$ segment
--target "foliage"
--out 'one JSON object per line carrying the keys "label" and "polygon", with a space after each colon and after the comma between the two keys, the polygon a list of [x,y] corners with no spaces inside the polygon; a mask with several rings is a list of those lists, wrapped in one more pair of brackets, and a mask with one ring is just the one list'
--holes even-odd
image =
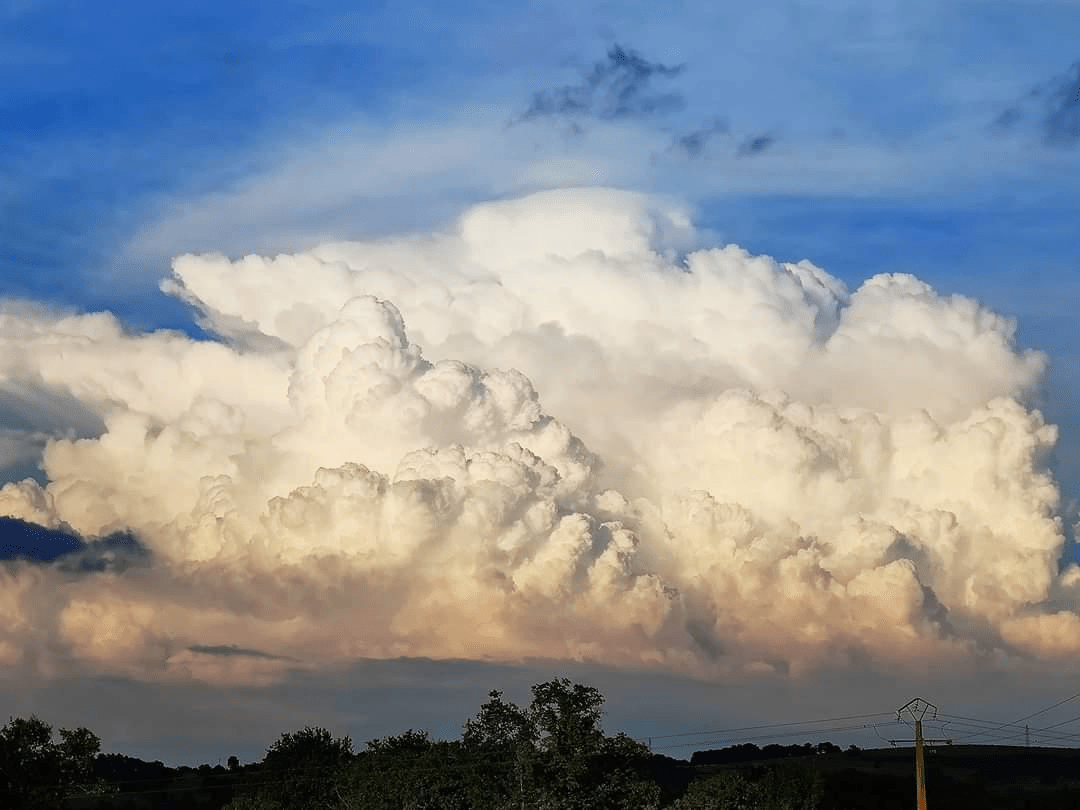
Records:
{"label": "foliage", "polygon": [[755,810],[757,799],[755,785],[737,771],[725,771],[703,779],[699,779],[691,784],[682,798],[678,800],[674,806],[677,810]]}
{"label": "foliage", "polygon": [[519,803],[527,793],[532,794],[532,765],[535,754],[535,729],[526,711],[504,700],[501,691],[491,691],[487,702],[481,707],[476,717],[466,721],[462,737],[461,752],[467,775],[465,794],[470,807],[508,807],[515,801]]}
{"label": "foliage", "polygon": [[802,767],[785,766],[766,770],[755,780],[736,770],[724,771],[692,783],[684,795],[675,805],[676,810],[816,810],[821,807],[824,790],[824,780],[818,771]]}
{"label": "foliage", "polygon": [[235,798],[226,806],[229,810],[281,810],[282,804],[268,792],[261,792],[259,793],[242,795]]}
{"label": "foliage", "polygon": [[456,742],[432,741],[426,732],[410,730],[403,734],[369,742],[367,751],[360,755],[351,770],[351,778],[343,806],[376,810],[404,808],[411,810],[462,810],[474,806],[468,799],[468,763],[463,760],[461,743]]}
{"label": "foliage", "polygon": [[820,807],[824,791],[824,779],[820,772],[806,767],[786,766],[769,770],[757,784],[758,792],[758,804],[761,810],[816,810]]}
{"label": "foliage", "polygon": [[[116,754],[99,755],[100,740],[86,729],[57,732],[36,717],[11,721],[0,730],[0,810],[151,810],[158,807],[176,810],[310,810],[520,810],[622,810],[823,810],[905,810],[915,803],[909,751],[842,751],[832,743],[758,747],[748,744],[702,754],[698,765],[657,755],[624,734],[606,735],[601,727],[604,699],[597,690],[562,679],[535,685],[529,705],[517,706],[496,690],[465,725],[460,741],[438,741],[417,729],[371,741],[361,753],[353,753],[352,742],[317,727],[284,734],[268,748],[262,762],[243,766],[232,756],[228,766],[170,767]],[[1006,810],[1078,808],[1080,751],[1007,749],[959,746],[930,759],[926,770],[932,804],[1002,808]],[[111,794],[94,787],[96,777],[123,789]],[[726,759],[722,764],[699,763],[704,757]]]}
{"label": "foliage", "polygon": [[294,733],[283,733],[278,740],[269,747],[262,763],[268,769],[274,770],[324,767],[338,765],[348,760],[352,754],[352,742],[348,737],[334,739],[328,729],[309,727]]}
{"label": "foliage", "polygon": [[328,730],[310,726],[296,732],[283,734],[268,749],[260,767],[250,775],[254,786],[229,803],[230,810],[312,810],[339,806],[344,771],[353,758],[352,743],[348,737],[334,738]]}
{"label": "foliage", "polygon": [[65,797],[72,794],[87,795],[102,795],[105,791],[105,784],[94,777],[94,761],[100,749],[100,739],[86,728],[59,730],[60,742],[55,742],[52,727],[34,715],[27,719],[13,718],[0,729],[0,807],[13,810],[61,807]]}
{"label": "foliage", "polygon": [[533,686],[533,699],[527,711],[527,715],[533,727],[538,746],[541,751],[567,757],[596,750],[603,738],[600,723],[604,698],[596,688],[578,684],[571,684],[568,679],[558,679]]}
{"label": "foliage", "polygon": [[500,692],[493,692],[475,718],[466,722],[462,744],[465,753],[484,765],[482,769],[473,769],[466,792],[472,807],[498,808],[527,806],[566,810],[578,808],[646,808],[659,805],[659,788],[648,778],[649,749],[621,734],[611,738],[605,736],[600,726],[604,698],[597,689],[560,679],[533,686],[531,705],[523,709],[503,700]]}
{"label": "foliage", "polygon": [[494,690],[489,693],[489,700],[480,709],[475,719],[466,720],[462,741],[468,749],[493,754],[505,755],[512,752],[518,747],[532,742],[533,727],[527,714],[514,704],[504,701],[501,692]]}

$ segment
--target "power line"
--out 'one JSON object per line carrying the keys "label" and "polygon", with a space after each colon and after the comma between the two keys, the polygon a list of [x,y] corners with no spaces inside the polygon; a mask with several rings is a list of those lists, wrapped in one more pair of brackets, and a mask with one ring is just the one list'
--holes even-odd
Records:
{"label": "power line", "polygon": [[1076,716],[1071,718],[1052,725],[1038,730],[1041,731],[1045,731],[1051,729],[1057,728],[1064,725],[1080,720],[1080,716]]}
{"label": "power line", "polygon": [[[1011,739],[1022,735],[1028,727],[1013,723],[1007,723],[956,716],[946,716],[942,722],[956,725],[967,726],[975,730],[957,737],[955,739],[969,739],[989,736],[995,739]],[[1080,734],[1065,732],[1051,732],[1052,727],[1030,729],[1036,733],[1048,733],[1055,738],[1076,740],[1080,738]]]}
{"label": "power line", "polygon": [[772,728],[780,728],[801,725],[808,725],[887,716],[891,716],[895,712],[879,712],[875,713],[843,716],[816,720],[797,721],[714,730],[661,735],[652,735],[649,739],[655,740],[694,736],[704,736],[728,734],[746,731],[754,731]]}
{"label": "power line", "polygon": [[[1007,726],[1015,726],[1026,721],[1045,713],[1080,697],[1080,692],[1078,692],[1049,706],[1034,712],[1019,719],[1011,722],[1000,723],[996,728],[1003,728]],[[983,734],[969,735],[970,736],[981,736],[992,733],[993,729],[990,729]],[[1063,723],[1057,725],[1063,725]]]}
{"label": "power line", "polygon": [[1012,722],[1015,724],[1026,721],[1032,718],[1080,697],[1080,691],[1050,706],[1019,719],[1019,720]]}
{"label": "power line", "polygon": [[869,724],[859,724],[835,727],[828,727],[816,729],[810,729],[774,734],[767,734],[755,736],[720,739],[707,739],[655,747],[655,750],[670,750],[697,746],[752,742],[753,741],[803,736],[810,733],[833,733],[845,731],[868,729],[875,729],[879,725],[895,725],[896,720],[889,723]]}
{"label": "power line", "polygon": [[1043,728],[1031,728],[1014,723],[1002,723],[995,721],[940,713],[938,722],[947,725],[956,725],[974,730],[954,736],[954,740],[964,740],[989,736],[991,740],[983,740],[981,744],[988,744],[994,741],[1013,739],[1025,735],[1029,732],[1049,737],[1062,742],[1080,742],[1080,733],[1054,732],[1054,728],[1080,718],[1076,718]]}

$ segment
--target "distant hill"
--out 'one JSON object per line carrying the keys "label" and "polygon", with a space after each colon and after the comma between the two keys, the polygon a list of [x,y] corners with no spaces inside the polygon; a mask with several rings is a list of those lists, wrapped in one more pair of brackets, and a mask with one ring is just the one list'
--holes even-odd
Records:
{"label": "distant hill", "polygon": [[[1018,810],[1080,810],[1080,749],[978,745],[939,745],[926,748],[927,792],[930,807]],[[860,750],[853,747],[843,752],[834,745],[815,746],[765,746],[744,745],[695,752],[690,762],[694,780],[727,771],[738,771],[752,779],[771,768],[786,767],[810,769],[822,775],[826,789],[821,807],[848,810],[910,810],[914,805],[914,751],[911,746]]]}

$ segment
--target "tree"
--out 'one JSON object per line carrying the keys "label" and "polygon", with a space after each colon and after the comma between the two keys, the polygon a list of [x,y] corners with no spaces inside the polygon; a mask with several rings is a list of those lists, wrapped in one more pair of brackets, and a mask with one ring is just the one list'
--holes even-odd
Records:
{"label": "tree", "polygon": [[533,769],[545,803],[557,808],[572,808],[589,793],[588,779],[591,759],[599,750],[603,735],[599,725],[604,699],[596,688],[571,683],[568,679],[557,679],[532,686],[533,699],[527,711],[537,749],[536,764]]}
{"label": "tree", "polygon": [[269,747],[259,768],[252,778],[257,784],[255,789],[234,800],[229,806],[234,810],[253,808],[279,808],[283,810],[311,810],[338,806],[340,802],[340,784],[344,768],[353,759],[352,742],[348,737],[334,738],[328,730],[316,727],[308,727],[293,733],[285,733]]}
{"label": "tree", "polygon": [[268,769],[296,771],[305,768],[333,767],[348,761],[352,756],[352,741],[348,737],[334,738],[330,732],[323,728],[309,726],[295,733],[285,733],[269,747],[263,761],[263,766]]}
{"label": "tree", "polygon": [[661,789],[654,779],[651,768],[652,756],[647,746],[634,740],[622,732],[613,737],[603,738],[599,754],[591,764],[591,769],[599,775],[592,797],[592,807],[648,809],[658,807],[660,803]]}
{"label": "tree", "polygon": [[685,794],[674,805],[674,810],[755,810],[759,807],[756,786],[737,771],[724,771],[709,777],[697,780],[690,784]]}
{"label": "tree", "polygon": [[467,763],[462,758],[462,744],[458,742],[433,741],[425,731],[410,730],[402,734],[371,741],[352,767],[349,788],[346,794],[346,806],[368,810],[464,810],[485,805],[472,803],[467,796]]}
{"label": "tree", "polygon": [[647,747],[622,734],[607,738],[600,726],[604,699],[598,690],[562,679],[534,685],[532,702],[524,709],[506,700],[495,690],[476,715],[465,723],[461,741],[434,741],[427,732],[413,730],[369,742],[366,750],[354,756],[346,740],[334,740],[321,728],[285,735],[269,749],[259,772],[250,774],[254,789],[232,803],[230,810],[304,810],[315,807],[349,810],[517,810],[523,806],[548,810],[650,810],[659,806],[660,789],[651,776],[651,755]]}
{"label": "tree", "polygon": [[532,686],[533,698],[527,713],[540,749],[566,759],[571,759],[597,750],[603,737],[600,727],[604,698],[597,688],[572,683],[567,679],[563,678]]}
{"label": "tree", "polygon": [[480,709],[475,719],[466,720],[462,740],[468,749],[493,753],[506,754],[532,741],[533,729],[529,716],[515,704],[504,701],[500,691],[494,690],[489,693],[489,700]]}
{"label": "tree", "polygon": [[469,781],[470,807],[542,807],[558,810],[621,808],[643,809],[659,805],[659,788],[648,775],[650,756],[648,748],[621,734],[609,739],[600,727],[604,698],[597,689],[560,678],[533,686],[531,703],[525,710],[504,700],[500,692],[493,692],[475,718],[466,722],[462,747],[480,766]]}
{"label": "tree", "polygon": [[691,783],[683,797],[674,804],[675,810],[817,810],[821,805],[824,789],[823,777],[816,770],[795,766],[782,766],[768,769],[755,782],[735,770],[725,771]]}
{"label": "tree", "polygon": [[817,810],[821,803],[824,792],[824,779],[820,772],[811,768],[795,766],[784,766],[770,769],[757,785],[760,798],[759,805],[762,810]]}
{"label": "tree", "polygon": [[535,730],[528,713],[516,705],[504,700],[501,691],[491,691],[487,702],[481,707],[475,718],[466,721],[462,738],[462,748],[467,760],[466,792],[471,807],[497,807],[514,803],[519,807],[527,796],[532,794],[532,764],[535,758]]}
{"label": "tree", "polygon": [[94,762],[100,750],[100,739],[86,728],[60,729],[60,743],[54,742],[52,726],[32,715],[29,719],[13,718],[0,729],[0,806],[10,810],[25,808],[51,808],[62,806],[64,797],[72,793],[98,795],[104,792],[104,783],[94,777]]}

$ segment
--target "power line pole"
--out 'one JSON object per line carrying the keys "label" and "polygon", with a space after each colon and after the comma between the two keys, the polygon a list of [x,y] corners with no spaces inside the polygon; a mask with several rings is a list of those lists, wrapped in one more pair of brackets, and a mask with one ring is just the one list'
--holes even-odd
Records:
{"label": "power line pole", "polygon": [[936,719],[937,713],[937,706],[919,698],[914,698],[897,711],[897,721],[902,723],[905,712],[914,723],[915,740],[889,740],[892,745],[899,743],[915,743],[916,769],[917,810],[927,810],[926,786],[925,779],[924,744],[934,744],[939,743],[952,744],[952,740],[925,740],[923,736],[922,721],[929,712],[931,719]]}

